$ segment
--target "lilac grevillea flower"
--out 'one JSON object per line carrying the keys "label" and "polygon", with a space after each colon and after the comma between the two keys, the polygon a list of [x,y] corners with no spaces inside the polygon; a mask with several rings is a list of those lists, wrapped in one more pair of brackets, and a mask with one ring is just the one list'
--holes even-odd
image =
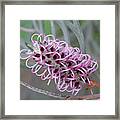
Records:
{"label": "lilac grevillea flower", "polygon": [[31,49],[22,49],[20,52],[20,58],[26,60],[26,67],[30,68],[32,73],[36,74],[37,77],[38,75],[41,79],[42,80],[48,80],[48,85],[49,85],[51,80],[53,80],[55,84],[57,89],[61,92],[68,91],[66,92],[70,92],[74,95],[75,95],[81,90],[85,83],[86,84],[90,84],[90,82],[89,77],[91,73],[95,72],[98,67],[98,66],[97,62],[93,59],[91,57],[89,54],[84,54],[80,49],[76,47],[74,48],[69,45],[64,41],[57,39],[52,35],[48,35],[38,34],[34,33],[31,37],[32,46],[29,45],[30,48],[33,48]]}

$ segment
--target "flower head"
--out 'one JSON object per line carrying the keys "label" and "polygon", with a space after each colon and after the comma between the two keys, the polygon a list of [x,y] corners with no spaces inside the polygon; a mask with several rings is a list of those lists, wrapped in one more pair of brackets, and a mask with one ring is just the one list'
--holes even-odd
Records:
{"label": "flower head", "polygon": [[36,76],[38,76],[43,80],[48,80],[48,86],[50,82],[52,79],[55,83],[56,87],[60,92],[64,92],[65,91],[70,92],[74,95],[76,95],[82,88],[84,84],[89,84],[90,82],[89,77],[91,73],[95,72],[98,67],[98,66],[97,62],[94,59],[93,60],[89,54],[84,54],[78,47],[74,48],[69,45],[64,41],[57,39],[52,35],[48,35],[38,34],[34,33],[31,37],[32,46],[28,46],[32,49],[23,49],[20,51],[20,55],[21,59],[25,59],[26,61],[26,67],[30,68],[32,73],[36,74]]}

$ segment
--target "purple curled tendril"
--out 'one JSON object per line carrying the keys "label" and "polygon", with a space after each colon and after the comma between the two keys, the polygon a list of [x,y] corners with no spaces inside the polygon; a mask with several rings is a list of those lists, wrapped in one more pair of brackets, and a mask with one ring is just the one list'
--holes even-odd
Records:
{"label": "purple curled tendril", "polygon": [[[70,92],[74,95],[78,95],[77,94],[82,88],[84,84],[89,84],[90,82],[89,75],[94,72],[95,72],[98,67],[98,65],[96,61],[92,59],[90,55],[82,53],[82,52],[78,47],[74,48],[70,46],[64,41],[60,41],[60,40],[55,38],[53,35],[49,35],[37,34],[36,33],[31,36],[32,48],[34,50],[28,49],[22,49],[20,52],[20,58],[26,60],[26,67],[30,68],[32,73],[35,74],[41,78],[43,80],[48,80],[47,86],[48,85],[49,85],[51,80],[53,80],[55,84],[57,89],[61,92],[68,91],[66,92]],[[34,38],[37,37],[37,40]]]}

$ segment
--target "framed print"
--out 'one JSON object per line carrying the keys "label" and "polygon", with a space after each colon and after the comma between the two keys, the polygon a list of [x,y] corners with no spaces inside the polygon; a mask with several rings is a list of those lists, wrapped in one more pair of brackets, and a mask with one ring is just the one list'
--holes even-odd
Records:
{"label": "framed print", "polygon": [[1,67],[1,118],[6,119],[58,119],[99,119],[97,118],[106,119],[119,119],[119,53],[119,2],[115,1],[49,1],[25,1],[5,2],[5,1],[1,3],[2,10],[1,19]]}

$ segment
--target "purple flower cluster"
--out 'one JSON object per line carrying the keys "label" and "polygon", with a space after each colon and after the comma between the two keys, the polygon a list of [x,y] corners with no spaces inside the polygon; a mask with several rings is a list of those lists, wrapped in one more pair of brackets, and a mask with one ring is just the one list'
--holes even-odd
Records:
{"label": "purple flower cluster", "polygon": [[74,48],[70,46],[64,41],[57,39],[52,35],[34,34],[31,36],[32,46],[28,45],[34,50],[28,49],[23,49],[20,51],[20,55],[21,59],[25,59],[26,61],[26,67],[30,68],[32,72],[33,73],[40,77],[43,80],[48,80],[48,86],[51,80],[53,80],[55,84],[57,89],[61,92],[65,92],[64,91],[70,92],[74,95],[75,95],[81,90],[84,85],[84,84],[88,84],[90,83],[89,76],[92,73],[98,68],[98,65],[96,61],[92,59],[90,55],[82,53],[82,52],[78,47]]}

